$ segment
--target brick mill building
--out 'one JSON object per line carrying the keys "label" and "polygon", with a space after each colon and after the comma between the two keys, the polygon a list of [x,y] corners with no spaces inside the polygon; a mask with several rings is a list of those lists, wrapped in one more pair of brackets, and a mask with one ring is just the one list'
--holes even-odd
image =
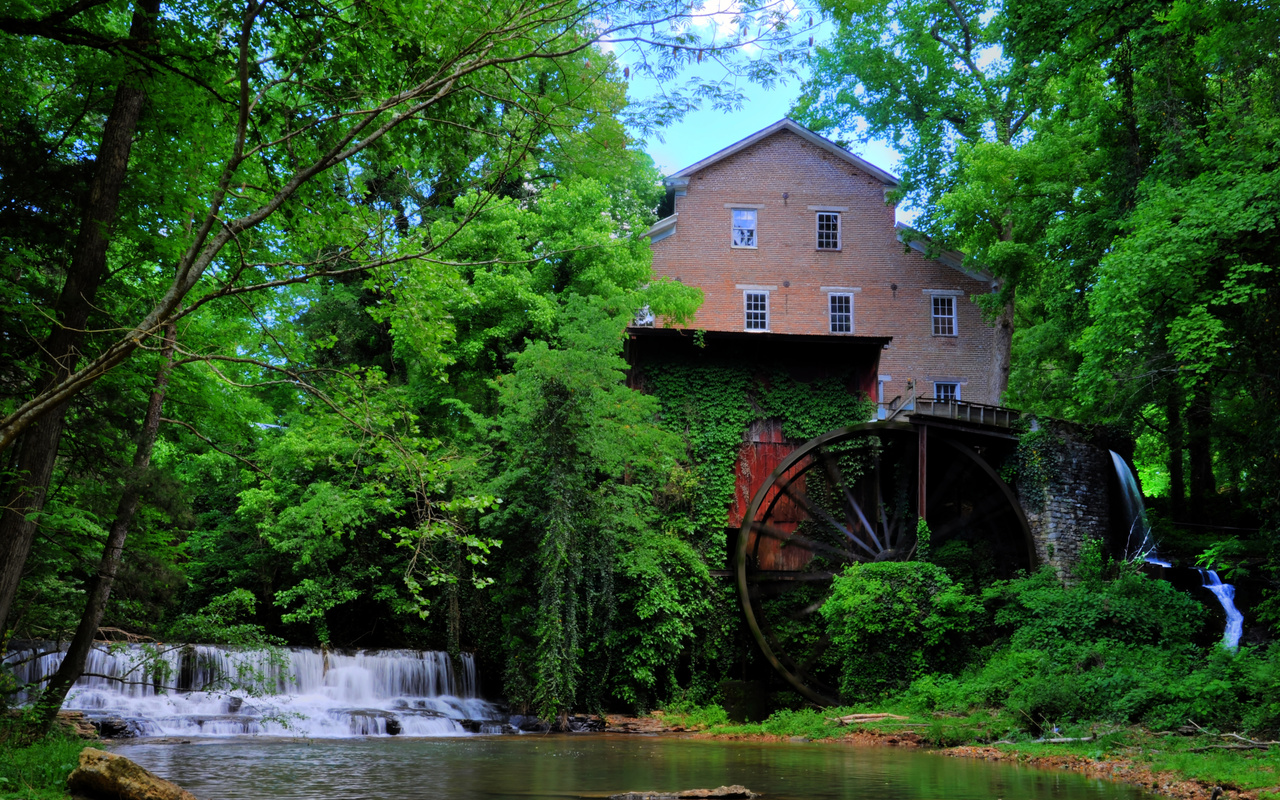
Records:
{"label": "brick mill building", "polygon": [[992,292],[992,277],[964,267],[958,254],[926,255],[927,246],[895,221],[894,208],[886,203],[886,193],[898,185],[895,177],[791,120],[786,118],[670,176],[665,182],[674,208],[650,229],[654,273],[702,288],[706,298],[695,319],[680,331],[663,331],[661,321],[639,318],[631,338],[688,336],[699,329],[750,356],[754,352],[791,353],[800,361],[832,359],[864,365],[854,387],[868,393],[889,414],[895,397],[908,403],[916,397],[994,404],[999,400],[989,375],[994,331],[984,320],[972,296]]}

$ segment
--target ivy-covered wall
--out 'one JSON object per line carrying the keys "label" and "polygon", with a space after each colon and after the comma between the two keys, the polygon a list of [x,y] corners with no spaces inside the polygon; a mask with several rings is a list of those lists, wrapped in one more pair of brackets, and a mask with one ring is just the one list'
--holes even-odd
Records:
{"label": "ivy-covered wall", "polygon": [[726,568],[724,535],[735,490],[735,465],[752,421],[775,418],[781,421],[783,437],[799,443],[839,427],[871,419],[875,405],[863,394],[849,389],[855,377],[851,368],[806,382],[793,377],[778,366],[751,367],[725,359],[676,357],[649,361],[643,367],[643,388],[661,401],[661,424],[684,437],[694,472],[685,526],[701,538],[705,555],[711,568]]}

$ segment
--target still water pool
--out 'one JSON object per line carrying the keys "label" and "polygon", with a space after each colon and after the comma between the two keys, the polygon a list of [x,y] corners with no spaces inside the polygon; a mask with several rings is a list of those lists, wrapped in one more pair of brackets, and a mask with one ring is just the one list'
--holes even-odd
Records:
{"label": "still water pool", "polygon": [[251,739],[194,741],[188,744],[126,744],[113,749],[177,783],[204,800],[333,800],[351,798],[462,800],[599,797],[626,791],[669,791],[740,784],[765,795],[765,800],[1139,800],[1152,797],[1129,787],[1070,774],[952,758],[926,752],[829,744],[733,742],[651,737],[594,735],[565,736],[528,735],[497,737],[301,741]]}

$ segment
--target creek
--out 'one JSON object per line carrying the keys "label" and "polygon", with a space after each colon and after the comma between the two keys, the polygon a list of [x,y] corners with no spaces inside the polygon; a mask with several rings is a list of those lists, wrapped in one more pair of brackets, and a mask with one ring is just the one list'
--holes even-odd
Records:
{"label": "creek", "polygon": [[201,740],[176,745],[142,741],[114,746],[113,750],[184,786],[203,800],[302,800],[378,798],[464,800],[602,797],[626,791],[670,791],[741,784],[771,800],[1135,800],[1151,796],[1131,787],[1067,773],[947,757],[909,749],[801,743],[732,742],[683,738],[589,734],[546,735],[529,734],[520,736],[419,739],[391,738],[326,741],[245,739]]}

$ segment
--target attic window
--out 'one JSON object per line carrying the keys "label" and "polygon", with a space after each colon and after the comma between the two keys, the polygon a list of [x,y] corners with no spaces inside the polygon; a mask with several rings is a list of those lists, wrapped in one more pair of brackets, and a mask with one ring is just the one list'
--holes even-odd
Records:
{"label": "attic window", "polygon": [[732,247],[756,248],[757,244],[756,230],[757,226],[757,210],[751,209],[734,208],[732,212]]}
{"label": "attic window", "polygon": [[840,231],[840,214],[835,212],[817,212],[816,217],[816,250],[841,250]]}

